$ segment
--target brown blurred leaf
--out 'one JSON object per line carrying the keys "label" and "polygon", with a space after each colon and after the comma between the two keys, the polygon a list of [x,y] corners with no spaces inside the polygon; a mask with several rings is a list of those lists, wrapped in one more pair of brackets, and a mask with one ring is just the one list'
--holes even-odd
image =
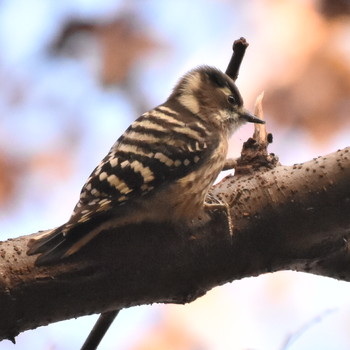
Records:
{"label": "brown blurred leaf", "polygon": [[29,166],[27,170],[32,173],[39,172],[43,174],[47,177],[49,183],[51,181],[53,186],[56,181],[66,180],[71,174],[72,172],[72,157],[67,157],[67,153],[62,150],[56,150],[52,152],[46,151],[33,155],[33,156],[29,161]]}
{"label": "brown blurred leaf", "polygon": [[56,184],[57,182],[66,180],[71,174],[73,169],[72,168],[71,160],[63,150],[59,151],[53,152],[46,152],[35,154],[31,157],[27,156],[26,158],[18,157],[11,157],[4,153],[0,153],[0,208],[3,207],[11,208],[18,202],[18,198],[21,194],[19,188],[20,183],[22,184],[23,179],[28,179],[36,175],[43,177],[42,186],[50,188]]}
{"label": "brown blurred leaf", "polygon": [[17,180],[22,168],[18,163],[11,159],[5,154],[0,152],[0,207],[4,207],[13,199],[15,192]]}
{"label": "brown blurred leaf", "polygon": [[99,36],[102,43],[104,54],[104,60],[102,76],[103,82],[109,84],[124,80],[134,62],[145,54],[150,50],[156,47],[155,43],[141,30],[136,30],[131,23],[131,19],[123,19],[118,21],[110,23],[103,27],[100,27],[97,31],[97,35]]}
{"label": "brown blurred leaf", "polygon": [[339,52],[334,52],[328,49],[320,48],[311,58],[299,76],[295,77],[294,81],[285,87],[278,87],[272,90],[267,91],[264,105],[266,114],[269,114],[278,123],[304,129],[308,132],[315,142],[320,143],[327,142],[337,132],[345,127],[349,127],[350,121],[349,115],[350,107],[350,67],[344,63],[346,61]]}
{"label": "brown blurred leaf", "polygon": [[[125,16],[109,22],[94,23],[92,22],[72,21],[68,23],[53,46],[54,51],[59,52],[63,51],[68,55],[77,53],[75,51],[81,47],[84,43],[89,44],[90,40],[86,40],[86,35],[78,35],[84,33],[96,40],[102,53],[102,68],[100,74],[101,81],[105,84],[113,84],[121,82],[126,78],[135,61],[152,50],[159,46],[153,39],[148,36],[147,31],[144,30],[144,25],[136,16],[126,15]],[[71,39],[74,38],[73,43],[68,44]]]}
{"label": "brown blurred leaf", "polygon": [[346,16],[350,16],[350,4],[349,0],[322,0],[318,1],[317,6],[319,9],[320,13],[326,17],[331,18]]}

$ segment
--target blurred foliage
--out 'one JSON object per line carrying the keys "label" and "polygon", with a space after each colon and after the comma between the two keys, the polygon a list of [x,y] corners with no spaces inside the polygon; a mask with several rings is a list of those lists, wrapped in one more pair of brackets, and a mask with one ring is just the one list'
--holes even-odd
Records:
{"label": "blurred foliage", "polygon": [[13,197],[15,192],[16,184],[18,180],[18,177],[22,176],[25,170],[21,163],[16,162],[12,162],[9,158],[5,153],[0,153],[0,167],[1,171],[0,172],[0,209],[2,206],[6,207]]}
{"label": "blurred foliage", "polygon": [[[343,16],[349,14],[349,1],[320,1],[311,6],[298,4],[299,18],[298,24],[299,32],[288,45],[295,50],[295,54],[289,58],[289,65],[285,66],[285,74],[274,78],[272,82],[265,87],[266,93],[264,103],[265,113],[280,126],[293,130],[300,131],[307,134],[311,142],[320,146],[326,144],[340,132],[350,125],[349,113],[350,109],[350,60],[349,53],[344,50],[346,38],[343,34],[349,26],[348,20],[343,20]],[[290,21],[286,17],[286,24]],[[283,7],[282,2],[278,5]]]}
{"label": "blurred foliage", "polygon": [[341,130],[350,126],[350,120],[349,116],[350,106],[350,67],[344,61],[339,52],[336,55],[331,47],[326,45],[312,55],[304,67],[287,86],[273,87],[267,91],[264,105],[266,113],[274,117],[277,124],[307,131],[314,142],[320,144],[327,143],[330,137],[337,134]]}
{"label": "blurred foliage", "polygon": [[348,0],[319,0],[316,4],[316,6],[321,13],[326,17],[331,18],[336,18],[350,15],[350,1]]}
{"label": "blurred foliage", "polygon": [[52,49],[55,54],[64,54],[73,57],[78,54],[77,49],[81,52],[83,45],[91,45],[93,41],[98,46],[101,53],[100,60],[100,70],[99,74],[101,82],[106,85],[121,83],[126,80],[131,71],[134,67],[135,62],[147,56],[147,53],[158,48],[157,42],[146,33],[148,32],[142,29],[147,25],[139,19],[137,15],[126,14],[122,17],[116,18],[110,21],[69,21],[62,29],[60,34],[53,45]]}

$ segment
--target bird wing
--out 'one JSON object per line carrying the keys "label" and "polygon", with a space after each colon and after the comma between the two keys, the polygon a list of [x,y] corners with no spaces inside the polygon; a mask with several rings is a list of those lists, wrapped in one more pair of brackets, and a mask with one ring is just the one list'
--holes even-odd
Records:
{"label": "bird wing", "polygon": [[217,145],[218,141],[208,135],[208,130],[199,122],[185,123],[169,116],[165,119],[151,111],[137,119],[118,140],[100,164],[93,172],[82,189],[79,201],[69,222],[79,221],[83,222],[89,220],[91,216],[122,205],[156,190],[161,186],[181,178],[198,168],[213,151]]}
{"label": "bird wing", "polygon": [[171,183],[185,176],[199,167],[210,155],[217,145],[212,137],[208,143],[208,132],[200,122],[185,123],[177,120],[166,121],[157,117],[152,120],[152,116],[148,114],[142,116],[133,123],[118,140],[107,155],[91,175],[82,189],[79,201],[69,221],[43,237],[31,242],[28,255],[43,253],[37,260],[37,265],[54,262],[61,257],[73,254],[77,249],[72,247],[79,247],[85,244],[98,234],[97,228],[104,220],[108,219],[110,211],[127,204],[137,198],[150,194],[166,184]]}

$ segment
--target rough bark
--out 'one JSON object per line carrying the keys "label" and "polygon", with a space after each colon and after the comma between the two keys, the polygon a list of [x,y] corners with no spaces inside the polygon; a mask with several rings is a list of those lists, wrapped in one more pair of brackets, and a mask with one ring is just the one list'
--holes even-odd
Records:
{"label": "rough bark", "polygon": [[247,164],[241,164],[236,176],[228,176],[213,189],[213,194],[224,199],[230,204],[234,235],[229,236],[226,216],[221,212],[213,212],[211,221],[203,225],[194,224],[190,226],[149,223],[106,232],[98,237],[82,251],[62,264],[44,267],[34,267],[35,257],[26,255],[27,243],[33,235],[15,238],[0,243],[0,339],[12,339],[22,331],[57,321],[129,306],[159,302],[170,303],[184,303],[192,301],[215,286],[248,276],[255,276],[262,273],[288,269],[308,272],[350,281],[350,273],[348,241],[350,236],[350,147],[305,163],[291,166],[278,165],[270,170],[260,164],[258,171]]}

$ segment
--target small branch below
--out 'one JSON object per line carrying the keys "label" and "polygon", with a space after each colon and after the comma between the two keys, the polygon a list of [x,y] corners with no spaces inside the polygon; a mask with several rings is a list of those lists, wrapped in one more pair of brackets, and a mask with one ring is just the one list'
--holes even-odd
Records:
{"label": "small branch below", "polygon": [[82,347],[81,350],[93,350],[97,349],[97,348],[104,336],[118,314],[120,310],[115,310],[107,312],[101,314],[98,319]]}

